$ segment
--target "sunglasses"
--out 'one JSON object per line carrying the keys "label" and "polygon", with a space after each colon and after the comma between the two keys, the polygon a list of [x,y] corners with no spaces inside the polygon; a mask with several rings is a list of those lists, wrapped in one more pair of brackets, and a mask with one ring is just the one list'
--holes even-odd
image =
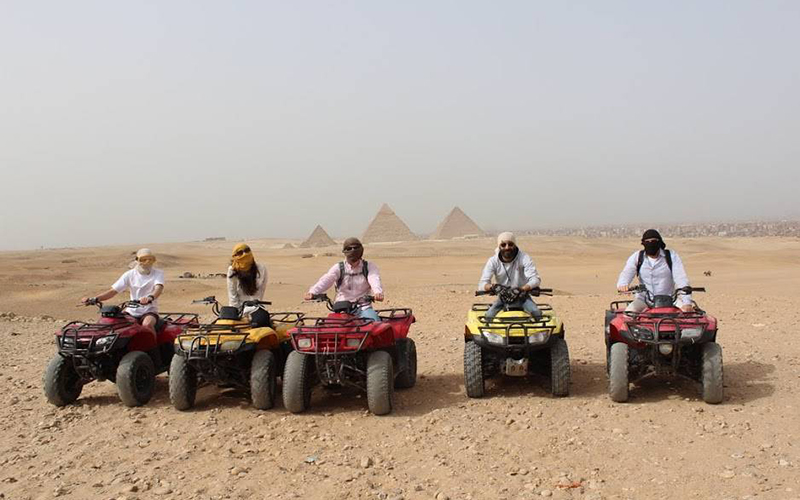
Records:
{"label": "sunglasses", "polygon": [[660,240],[656,238],[651,238],[649,239],[643,240],[643,243],[648,243],[657,242]]}
{"label": "sunglasses", "polygon": [[343,248],[344,253],[345,252],[359,250],[357,249],[363,248],[359,245],[355,245],[357,246],[348,246]]}
{"label": "sunglasses", "polygon": [[140,257],[142,258],[138,258],[137,261],[143,263],[152,263],[156,261],[157,260],[153,257]]}
{"label": "sunglasses", "polygon": [[239,257],[251,252],[252,251],[248,248],[244,248],[246,249],[240,250],[238,251],[233,254],[234,257]]}
{"label": "sunglasses", "polygon": [[512,242],[503,242],[498,246],[501,248],[514,248],[515,246],[516,245]]}

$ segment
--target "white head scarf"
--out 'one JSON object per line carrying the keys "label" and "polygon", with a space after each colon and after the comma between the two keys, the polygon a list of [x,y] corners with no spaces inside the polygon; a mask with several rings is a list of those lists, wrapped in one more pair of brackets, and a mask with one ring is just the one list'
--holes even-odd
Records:
{"label": "white head scarf", "polygon": [[510,232],[503,232],[498,235],[497,242],[498,247],[502,242],[511,242],[515,244],[516,244],[516,239],[514,233]]}

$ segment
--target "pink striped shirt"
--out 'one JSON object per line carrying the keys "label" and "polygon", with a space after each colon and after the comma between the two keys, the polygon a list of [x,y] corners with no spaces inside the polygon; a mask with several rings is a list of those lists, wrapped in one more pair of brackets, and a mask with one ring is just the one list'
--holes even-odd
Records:
{"label": "pink striped shirt", "polygon": [[[383,293],[378,267],[373,262],[368,262],[369,270],[367,279],[364,278],[363,271],[363,260],[359,260],[354,266],[346,261],[344,263],[345,275],[341,285],[337,292],[334,302],[339,301],[346,301],[357,302],[359,299],[372,292],[373,295]],[[325,293],[338,281],[340,274],[339,263],[335,263],[309,290],[310,294],[320,294]]]}

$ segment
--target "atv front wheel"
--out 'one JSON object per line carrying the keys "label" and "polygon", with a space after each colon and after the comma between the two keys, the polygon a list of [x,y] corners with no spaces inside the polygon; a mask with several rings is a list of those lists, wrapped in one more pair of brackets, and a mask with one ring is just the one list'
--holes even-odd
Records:
{"label": "atv front wheel", "polygon": [[198,379],[197,373],[194,367],[189,364],[187,360],[183,355],[178,354],[173,356],[170,364],[169,375],[169,394],[171,402],[176,409],[182,411],[188,410],[194,406],[197,391]]}
{"label": "atv front wheel", "polygon": [[472,340],[465,343],[464,358],[464,371],[465,385],[467,396],[471,398],[478,398],[483,397],[485,390],[485,381],[483,373],[483,357],[482,348]]}
{"label": "atv front wheel", "polygon": [[610,354],[608,360],[609,388],[609,395],[613,402],[627,402],[629,395],[629,382],[628,367],[629,349],[628,345],[622,342],[618,342],[611,345]]}
{"label": "atv front wheel", "polygon": [[417,354],[414,339],[405,338],[397,341],[398,365],[400,372],[397,376],[394,383],[395,387],[401,389],[410,388],[415,385],[417,372]]}
{"label": "atv front wheel", "polygon": [[711,404],[717,404],[722,402],[723,398],[723,369],[722,350],[720,345],[714,342],[703,344],[702,353],[702,376],[701,380],[702,386],[702,397],[705,402]]}
{"label": "atv front wheel", "polygon": [[286,409],[293,413],[300,413],[305,411],[310,405],[312,388],[311,381],[311,371],[313,359],[310,355],[304,355],[297,351],[292,351],[287,358],[284,369],[282,389],[283,402]]}
{"label": "atv front wheel", "polygon": [[125,405],[131,407],[144,405],[150,400],[153,394],[155,385],[155,368],[152,359],[147,353],[140,351],[133,351],[124,355],[116,371],[116,381],[119,397]]}
{"label": "atv front wheel", "polygon": [[253,406],[260,410],[266,410],[272,408],[275,402],[277,380],[275,355],[270,350],[261,350],[256,352],[251,364],[251,375],[250,379],[251,399]]}
{"label": "atv front wheel", "polygon": [[368,406],[371,412],[376,415],[384,415],[389,413],[393,410],[394,396],[394,369],[392,357],[388,352],[382,351],[377,351],[370,354],[367,360],[367,396]]}
{"label": "atv front wheel", "polygon": [[556,338],[552,344],[550,349],[551,385],[551,393],[557,397],[564,397],[569,395],[570,377],[571,379],[570,362],[567,342],[562,338]]}
{"label": "atv front wheel", "polygon": [[83,382],[78,374],[75,370],[71,359],[68,359],[60,355],[56,355],[49,363],[45,371],[43,378],[44,392],[47,399],[50,403],[56,406],[65,406],[75,401],[80,395],[82,391]]}

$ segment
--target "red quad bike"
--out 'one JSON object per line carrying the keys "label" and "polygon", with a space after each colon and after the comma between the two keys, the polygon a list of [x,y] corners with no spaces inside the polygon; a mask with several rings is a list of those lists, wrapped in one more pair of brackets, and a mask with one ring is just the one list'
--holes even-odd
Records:
{"label": "red quad bike", "polygon": [[104,306],[100,301],[90,300],[85,305],[96,305],[100,310],[100,317],[96,324],[74,321],[67,324],[56,335],[58,352],[48,364],[43,377],[45,395],[49,402],[57,406],[65,406],[77,400],[84,385],[95,380],[109,380],[116,383],[119,396],[124,404],[131,407],[144,405],[151,399],[157,374],[167,371],[174,351],[173,340],[189,326],[198,324],[198,315],[191,313],[162,313],[157,324],[157,342],[153,337],[152,332],[137,322],[135,318],[123,311],[128,307],[134,308],[140,305],[138,301],[130,301],[114,306]]}
{"label": "red quad bike", "polygon": [[[326,302],[331,314],[323,318],[302,318],[302,324],[289,331],[294,349],[287,358],[284,371],[282,392],[284,405],[291,413],[301,413],[309,407],[313,387],[318,383],[325,387],[352,386],[366,392],[369,410],[376,415],[385,415],[392,411],[394,404],[394,388],[411,388],[416,383],[417,363],[415,343],[408,337],[409,327],[416,321],[410,309],[406,308],[377,310],[382,320],[375,322],[355,316],[360,304],[347,301],[332,303],[326,294],[314,295],[313,300]],[[371,302],[373,297],[365,297]]]}
{"label": "red quad bike", "polygon": [[696,292],[704,292],[705,288],[685,287],[677,290],[671,295],[651,295],[643,285],[638,285],[629,291],[645,293],[648,309],[641,313],[625,312],[630,300],[612,302],[605,318],[605,335],[610,398],[616,402],[626,402],[629,396],[629,383],[651,375],[681,376],[701,383],[703,400],[710,404],[717,404],[723,401],[723,372],[722,349],[716,342],[717,320],[695,305],[695,312],[683,312],[673,304],[679,296]]}

